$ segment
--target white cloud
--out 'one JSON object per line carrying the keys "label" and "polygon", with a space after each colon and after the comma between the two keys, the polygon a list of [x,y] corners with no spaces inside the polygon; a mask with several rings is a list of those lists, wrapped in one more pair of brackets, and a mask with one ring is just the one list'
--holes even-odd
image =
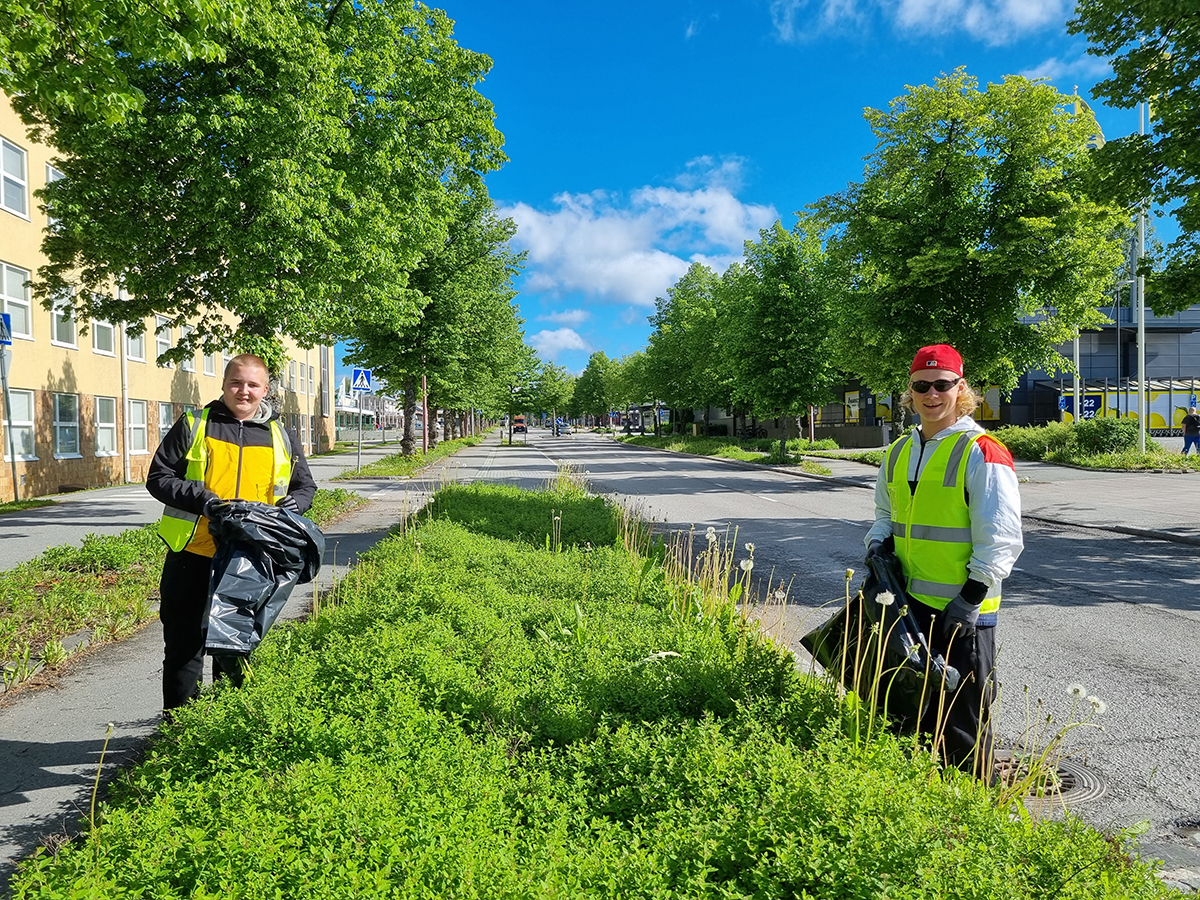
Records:
{"label": "white cloud", "polygon": [[[1088,80],[1104,77],[1110,74],[1110,68],[1107,60],[1083,53],[1072,59],[1063,59],[1052,57],[1029,69],[1023,70],[1018,74],[1031,79],[1044,78],[1053,83],[1072,77]],[[1059,86],[1059,90],[1066,90],[1066,86]]]}
{"label": "white cloud", "polygon": [[515,243],[529,253],[523,287],[530,291],[552,293],[577,291],[614,302],[648,306],[685,273],[693,259],[739,258],[743,243],[780,218],[774,206],[743,203],[728,185],[740,180],[741,160],[733,159],[718,161],[703,157],[693,161],[682,178],[691,188],[644,186],[624,198],[600,190],[585,194],[560,194],[554,198],[555,209],[540,210],[522,202],[501,211],[519,225]]}
{"label": "white cloud", "polygon": [[529,344],[537,351],[540,356],[553,358],[558,354],[567,350],[579,350],[587,352],[592,349],[577,332],[570,328],[563,328],[539,331],[528,338]]}
{"label": "white cloud", "polygon": [[1022,36],[1045,28],[1061,26],[1073,7],[1071,0],[771,0],[770,11],[772,24],[779,40],[790,43],[808,40],[832,29],[853,27],[861,29],[873,16],[889,23],[898,31],[924,35],[934,35],[962,31],[976,39],[994,45],[1009,43]]}
{"label": "white cloud", "polygon": [[537,316],[538,320],[551,322],[562,325],[575,327],[580,325],[591,317],[591,312],[581,309],[569,309],[559,312],[552,312]]}

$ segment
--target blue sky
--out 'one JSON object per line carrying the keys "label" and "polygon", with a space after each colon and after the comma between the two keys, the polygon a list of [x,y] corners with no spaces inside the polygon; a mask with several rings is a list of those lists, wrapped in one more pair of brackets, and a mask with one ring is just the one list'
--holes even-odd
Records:
{"label": "blue sky", "polygon": [[[923,84],[962,65],[983,84],[1010,74],[1047,77],[1060,91],[1090,97],[1090,87],[1108,72],[1105,62],[1086,54],[1086,41],[1065,31],[1072,3],[1056,0],[692,0],[635,4],[447,0],[459,44],[491,56],[495,65],[480,89],[494,104],[510,162],[488,178],[489,190],[502,211],[518,223],[516,246],[529,254],[517,299],[528,341],[546,358],[579,373],[595,349],[616,358],[645,347],[654,301],[697,259],[720,270],[741,256],[742,244],[779,218],[790,228],[796,211],[862,177],[863,158],[873,150],[873,137],[861,115],[864,107],[882,108],[911,85]],[[1108,139],[1137,131],[1137,111],[1108,109],[1091,103]]]}

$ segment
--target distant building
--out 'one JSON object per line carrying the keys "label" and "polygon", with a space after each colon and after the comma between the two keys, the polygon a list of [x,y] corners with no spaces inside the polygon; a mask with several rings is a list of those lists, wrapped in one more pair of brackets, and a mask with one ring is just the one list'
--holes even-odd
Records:
{"label": "distant building", "polygon": [[[52,163],[52,149],[32,141],[5,97],[0,97],[0,311],[11,315],[13,344],[9,386],[10,406],[0,418],[0,441],[5,459],[0,469],[0,501],[13,499],[13,465],[22,499],[74,488],[143,481],[154,450],[179,415],[219,397],[224,366],[231,353],[201,355],[177,368],[156,364],[158,355],[174,346],[181,335],[160,317],[145,320],[145,331],[136,337],[119,325],[102,322],[77,323],[72,316],[47,311],[34,301],[26,284],[45,261],[39,249],[47,220],[32,193],[61,175]],[[332,346],[305,349],[285,339],[288,358],[281,386],[283,420],[295,431],[309,453],[333,445]]]}

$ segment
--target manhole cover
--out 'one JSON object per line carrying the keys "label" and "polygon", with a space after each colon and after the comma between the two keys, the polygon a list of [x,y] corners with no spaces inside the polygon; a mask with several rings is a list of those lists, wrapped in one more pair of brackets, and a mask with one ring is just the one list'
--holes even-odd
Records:
{"label": "manhole cover", "polygon": [[[1072,805],[1095,800],[1105,795],[1107,785],[1098,774],[1069,758],[1063,758],[1055,761],[1053,774],[1031,780],[1027,796],[1034,801],[1055,801]],[[1028,777],[1028,767],[1019,755],[1014,757],[1011,751],[997,752],[996,757],[1001,783],[1012,784],[1021,779]]]}

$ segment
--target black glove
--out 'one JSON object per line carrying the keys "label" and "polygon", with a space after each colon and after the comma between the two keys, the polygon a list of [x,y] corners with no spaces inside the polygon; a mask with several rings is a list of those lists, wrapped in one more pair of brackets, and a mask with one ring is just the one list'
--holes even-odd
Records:
{"label": "black glove", "polygon": [[975,638],[977,624],[980,612],[981,604],[971,604],[960,592],[947,606],[943,611],[941,618],[941,629],[943,637],[947,640],[954,638],[959,640]]}
{"label": "black glove", "polygon": [[212,491],[206,491],[202,509],[202,515],[211,521],[218,519],[227,512],[229,504]]}
{"label": "black glove", "polygon": [[293,495],[289,494],[276,501],[275,506],[299,514],[300,511],[298,503]]}
{"label": "black glove", "polygon": [[889,536],[882,541],[876,540],[871,542],[867,550],[864,562],[867,563],[873,558],[883,552],[890,553],[894,553],[895,545],[893,536]]}

